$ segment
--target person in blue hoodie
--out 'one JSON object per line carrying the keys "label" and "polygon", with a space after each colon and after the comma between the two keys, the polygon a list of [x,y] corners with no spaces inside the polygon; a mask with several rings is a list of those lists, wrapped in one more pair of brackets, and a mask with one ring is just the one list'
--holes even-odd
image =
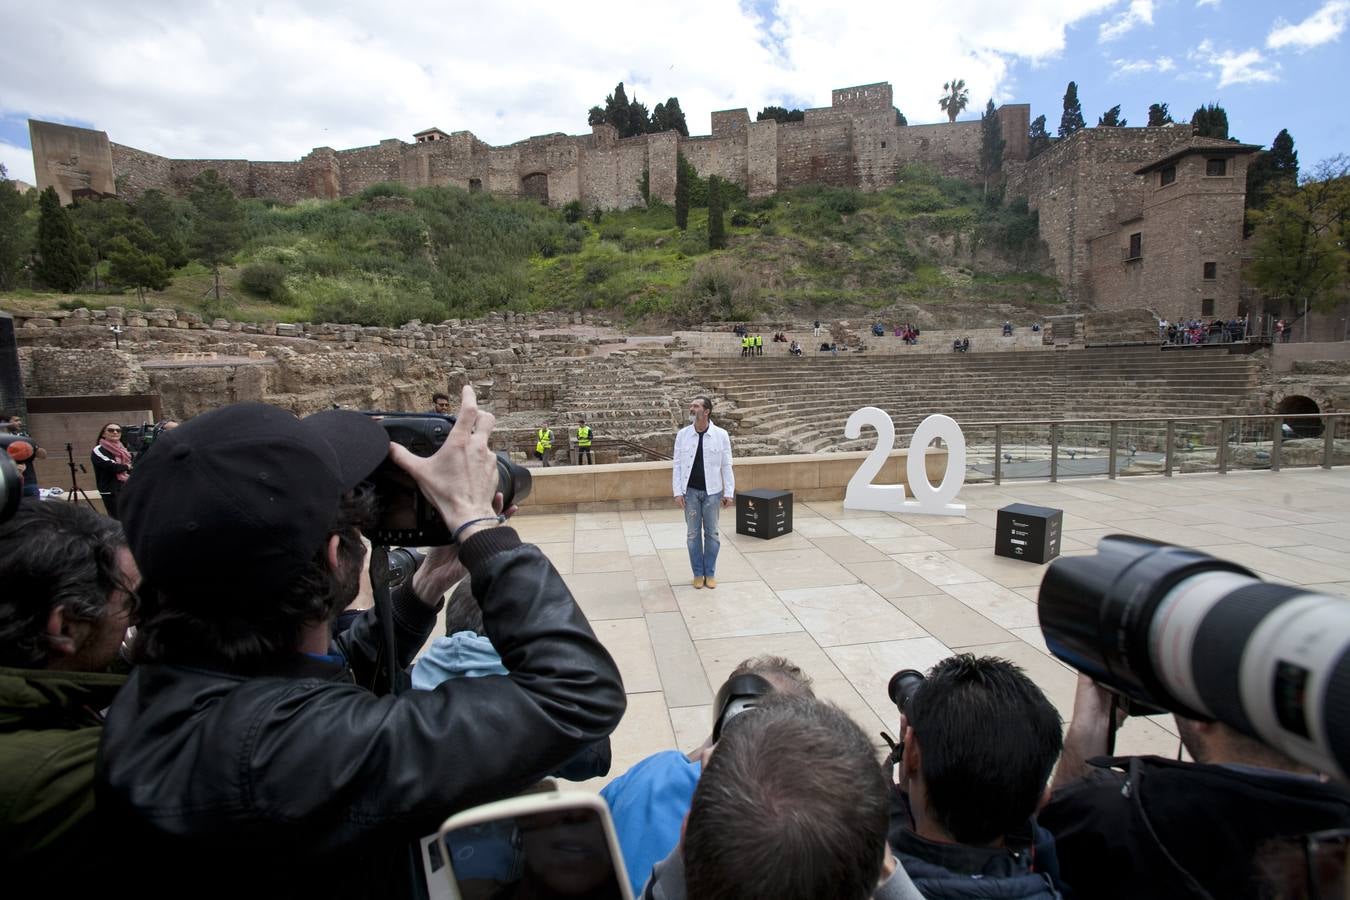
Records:
{"label": "person in blue hoodie", "polygon": [[[412,688],[419,690],[431,690],[449,678],[503,676],[508,674],[497,651],[484,631],[482,611],[472,592],[471,580],[466,578],[458,584],[447,601],[444,613],[445,636],[435,638],[426,652],[414,662],[411,674]],[[553,772],[554,776],[572,781],[583,781],[608,774],[612,760],[611,741],[607,737],[584,749]]]}

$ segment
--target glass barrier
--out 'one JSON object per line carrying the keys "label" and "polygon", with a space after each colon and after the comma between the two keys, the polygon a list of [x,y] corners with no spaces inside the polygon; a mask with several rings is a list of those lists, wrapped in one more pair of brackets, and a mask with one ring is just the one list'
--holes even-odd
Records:
{"label": "glass barrier", "polygon": [[1050,455],[1051,436],[1049,423],[1012,423],[1002,426],[1002,441],[1000,451],[1001,481],[1048,480],[1051,474]]}
{"label": "glass barrier", "polygon": [[1109,462],[1110,426],[1105,422],[1071,422],[1058,426],[1059,436],[1057,462],[1057,475],[1060,479],[1076,477],[1103,476],[1107,474]]}

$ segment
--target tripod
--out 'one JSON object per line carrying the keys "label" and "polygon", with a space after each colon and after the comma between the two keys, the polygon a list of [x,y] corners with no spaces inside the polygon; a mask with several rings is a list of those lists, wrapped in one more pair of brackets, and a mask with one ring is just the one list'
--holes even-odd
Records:
{"label": "tripod", "polygon": [[73,445],[67,441],[65,448],[68,458],[68,463],[71,479],[71,486],[66,498],[68,503],[78,503],[82,498],[92,511],[94,506],[87,496],[82,496],[77,481],[77,472],[84,473],[88,471],[83,464],[75,462],[73,455]]}

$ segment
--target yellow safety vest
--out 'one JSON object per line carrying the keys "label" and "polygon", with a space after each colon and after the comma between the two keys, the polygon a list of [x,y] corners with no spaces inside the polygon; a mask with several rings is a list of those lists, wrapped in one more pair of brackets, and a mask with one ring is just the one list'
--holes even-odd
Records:
{"label": "yellow safety vest", "polygon": [[756,335],[754,338],[754,343],[756,347],[762,347],[762,335]]}
{"label": "yellow safety vest", "polygon": [[551,449],[552,445],[552,436],[551,429],[540,429],[537,433],[537,438],[536,451],[541,453],[546,450]]}
{"label": "yellow safety vest", "polygon": [[577,430],[577,441],[579,447],[591,447],[591,435],[592,429],[588,426],[579,426]]}
{"label": "yellow safety vest", "polygon": [[751,338],[745,335],[741,340],[742,349],[747,349],[750,345]]}

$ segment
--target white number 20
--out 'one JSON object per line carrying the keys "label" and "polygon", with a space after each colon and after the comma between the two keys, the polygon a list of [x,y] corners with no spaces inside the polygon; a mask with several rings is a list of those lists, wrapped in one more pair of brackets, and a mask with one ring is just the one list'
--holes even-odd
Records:
{"label": "white number 20", "polygon": [[[872,480],[881,469],[895,443],[894,421],[884,410],[874,407],[864,407],[855,411],[846,422],[845,437],[852,439],[859,438],[863,426],[871,426],[877,433],[879,440],[847,484],[844,508],[905,512],[933,515],[965,515],[966,505],[952,502],[964,483],[966,463],[966,446],[964,436],[958,424],[946,415],[930,415],[915,429],[910,443],[906,468],[908,484],[916,500],[906,501],[905,484],[885,485],[872,484]],[[940,485],[934,488],[927,478],[924,449],[936,438],[941,438],[947,446],[947,467]]]}

